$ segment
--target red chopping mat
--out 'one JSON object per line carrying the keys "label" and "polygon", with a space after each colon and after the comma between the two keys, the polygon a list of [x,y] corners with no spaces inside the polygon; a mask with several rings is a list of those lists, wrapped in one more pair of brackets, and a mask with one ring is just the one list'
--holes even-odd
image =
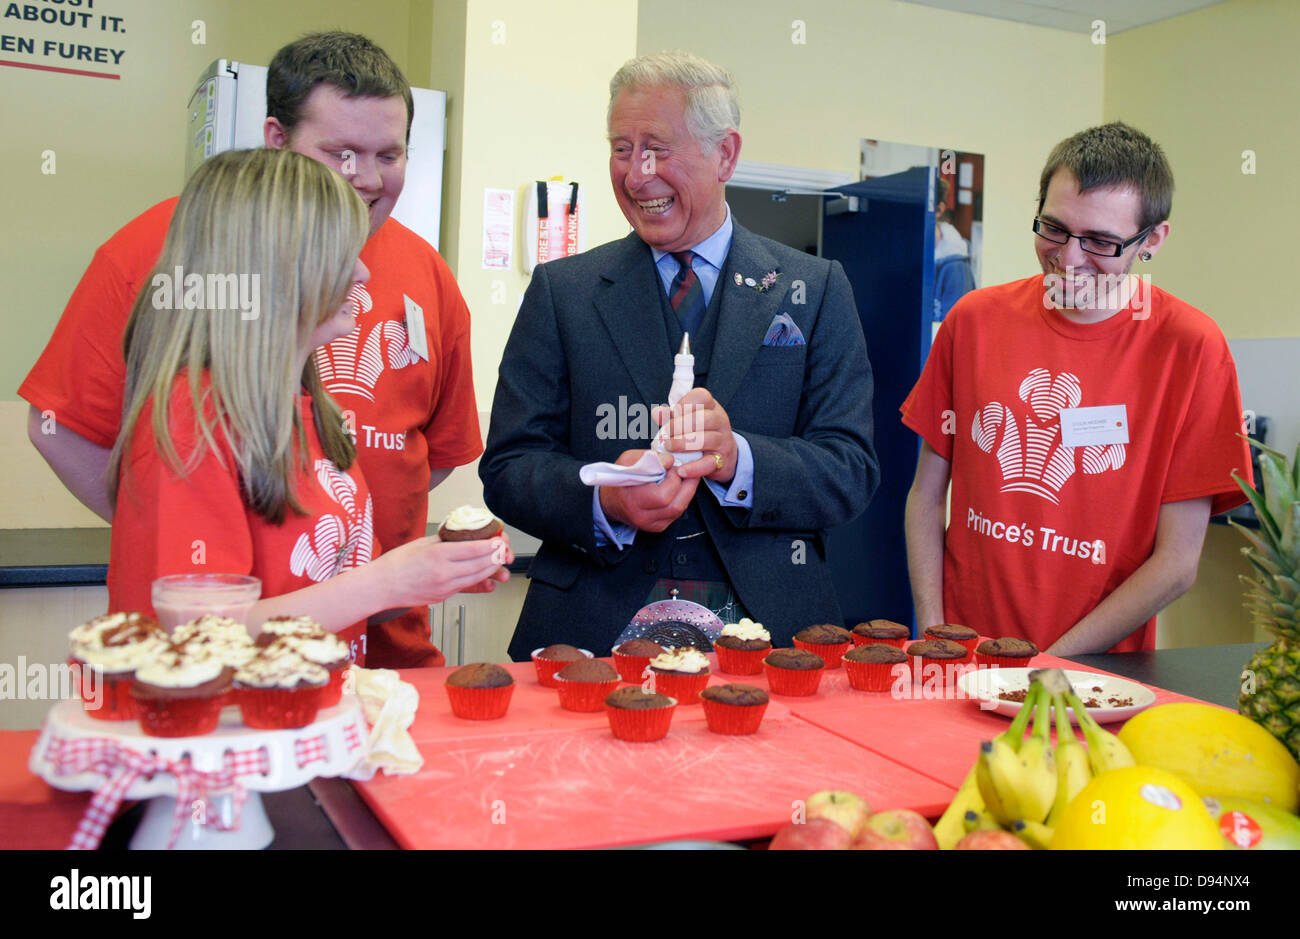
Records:
{"label": "red chopping mat", "polygon": [[92,796],[91,792],[67,792],[53,788],[29,771],[28,764],[31,751],[39,736],[39,730],[24,731],[0,731],[0,847],[7,849],[32,849],[57,850],[66,848]]}
{"label": "red chopping mat", "polygon": [[668,737],[652,744],[617,741],[607,728],[581,728],[568,733],[516,733],[494,738],[468,738],[419,745],[426,762],[420,773],[403,777],[380,776],[355,786],[402,847],[522,849],[591,848],[681,839],[742,840],[768,837],[792,819],[793,803],[821,789],[843,789],[859,793],[875,807],[911,808],[931,818],[942,813],[955,790],[793,716],[774,717],[770,709],[758,733],[750,736],[712,735],[701,720],[678,721],[679,709]]}
{"label": "red chopping mat", "polygon": [[[842,669],[825,674],[822,688],[845,692],[801,700],[786,699],[795,714],[813,724],[888,757],[928,777],[957,788],[972,767],[981,741],[988,740],[1007,729],[1010,718],[982,709],[974,699],[924,698],[920,685],[913,685],[913,698],[895,698],[890,692],[868,693],[851,690]],[[1041,655],[1031,660],[1030,667],[1041,668],[1053,667],[1111,675],[1102,669],[1084,668],[1053,656]],[[1148,685],[1156,695],[1155,705],[1197,699]],[[1110,724],[1106,728],[1117,733],[1121,724]]]}

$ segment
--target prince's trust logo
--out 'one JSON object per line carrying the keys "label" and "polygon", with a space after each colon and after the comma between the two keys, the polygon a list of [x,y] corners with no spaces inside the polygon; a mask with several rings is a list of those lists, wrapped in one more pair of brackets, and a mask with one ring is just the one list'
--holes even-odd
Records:
{"label": "prince's trust logo", "polygon": [[1059,505],[1059,492],[1077,471],[1092,475],[1119,469],[1124,465],[1127,450],[1123,444],[1092,445],[1079,447],[1063,446],[1061,438],[1060,411],[1064,408],[1076,408],[1083,397],[1078,377],[1070,373],[1053,374],[1046,368],[1034,368],[1019,386],[1019,398],[1028,408],[1028,413],[1017,414],[1012,408],[996,401],[986,405],[977,412],[972,425],[972,438],[981,451],[995,455],[1003,478],[1001,491],[1030,493]]}
{"label": "prince's trust logo", "polygon": [[[349,392],[374,402],[374,388],[385,367],[396,370],[415,364],[417,357],[410,347],[406,329],[402,323],[387,320],[368,326],[359,326],[349,334],[316,350],[317,365],[322,382],[331,393]],[[355,285],[349,295],[360,316],[373,309],[373,302],[364,285]]]}

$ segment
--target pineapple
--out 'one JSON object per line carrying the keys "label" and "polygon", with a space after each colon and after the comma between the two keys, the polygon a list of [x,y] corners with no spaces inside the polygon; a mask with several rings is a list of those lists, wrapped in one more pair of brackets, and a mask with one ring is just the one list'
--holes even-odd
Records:
{"label": "pineapple", "polygon": [[1241,550],[1254,569],[1255,577],[1241,579],[1249,586],[1245,604],[1256,624],[1274,635],[1277,642],[1255,654],[1244,672],[1238,703],[1240,712],[1270,731],[1300,761],[1300,497],[1300,447],[1290,467],[1282,453],[1251,441],[1263,451],[1260,459],[1263,493],[1257,491],[1233,474],[1253,505],[1260,522],[1258,534],[1234,524],[1252,545]]}

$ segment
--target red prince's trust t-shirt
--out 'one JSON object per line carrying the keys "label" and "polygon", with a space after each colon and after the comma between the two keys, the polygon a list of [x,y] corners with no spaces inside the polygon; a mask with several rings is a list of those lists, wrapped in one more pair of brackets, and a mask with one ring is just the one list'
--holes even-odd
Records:
{"label": "red prince's trust t-shirt", "polygon": [[[944,619],[970,626],[986,636],[1028,638],[1045,650],[1121,584],[1153,553],[1160,505],[1210,496],[1215,514],[1246,501],[1230,474],[1250,478],[1250,454],[1241,434],[1242,413],[1234,363],[1220,331],[1209,317],[1160,289],[1146,285],[1125,310],[1099,323],[1081,326],[1045,305],[1044,277],[1038,276],[966,294],[942,324],[920,379],[901,408],[904,422],[951,464],[951,506],[944,553]],[[1062,442],[1061,409],[1124,405],[1129,442],[1066,446]],[[1110,650],[1123,652],[1155,647],[1154,618]]]}

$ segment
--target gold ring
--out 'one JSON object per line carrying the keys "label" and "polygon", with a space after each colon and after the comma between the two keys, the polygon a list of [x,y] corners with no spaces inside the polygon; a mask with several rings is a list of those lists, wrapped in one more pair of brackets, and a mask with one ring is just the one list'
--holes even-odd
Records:
{"label": "gold ring", "polygon": [[721,471],[726,463],[720,453],[714,451],[713,456],[715,464],[716,470]]}

